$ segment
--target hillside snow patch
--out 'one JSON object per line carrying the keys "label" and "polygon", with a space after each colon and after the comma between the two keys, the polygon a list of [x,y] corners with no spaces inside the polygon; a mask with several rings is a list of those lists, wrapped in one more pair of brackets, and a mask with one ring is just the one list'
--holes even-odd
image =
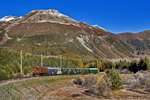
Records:
{"label": "hillside snow patch", "polygon": [[[91,48],[88,47],[90,46],[87,46],[85,39],[87,39],[86,37],[84,40],[84,37],[76,37],[77,39],[88,51],[93,52]],[[88,41],[87,40],[87,42],[88,42]]]}
{"label": "hillside snow patch", "polygon": [[2,18],[1,17],[0,21],[5,21],[6,22],[11,21],[17,18],[13,16],[6,16]]}

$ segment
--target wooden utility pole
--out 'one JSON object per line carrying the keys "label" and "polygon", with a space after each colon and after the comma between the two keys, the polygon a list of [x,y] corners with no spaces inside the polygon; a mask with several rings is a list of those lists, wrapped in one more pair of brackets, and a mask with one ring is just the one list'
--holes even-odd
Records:
{"label": "wooden utility pole", "polygon": [[20,75],[23,76],[23,72],[22,63],[23,62],[22,59],[22,49],[20,52]]}
{"label": "wooden utility pole", "polygon": [[41,53],[41,67],[43,67],[43,55]]}
{"label": "wooden utility pole", "polygon": [[96,59],[97,67],[98,72],[99,74],[99,69],[98,64],[98,62],[99,64],[98,59]]}
{"label": "wooden utility pole", "polygon": [[62,69],[62,57],[60,57],[60,66]]}

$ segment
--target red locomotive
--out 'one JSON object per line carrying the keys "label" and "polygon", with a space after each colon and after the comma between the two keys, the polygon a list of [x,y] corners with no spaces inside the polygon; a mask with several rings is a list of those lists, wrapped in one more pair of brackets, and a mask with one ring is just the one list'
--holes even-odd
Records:
{"label": "red locomotive", "polygon": [[32,69],[33,76],[39,75],[37,76],[42,76],[46,75],[47,71],[48,73],[48,68],[46,67],[36,67]]}

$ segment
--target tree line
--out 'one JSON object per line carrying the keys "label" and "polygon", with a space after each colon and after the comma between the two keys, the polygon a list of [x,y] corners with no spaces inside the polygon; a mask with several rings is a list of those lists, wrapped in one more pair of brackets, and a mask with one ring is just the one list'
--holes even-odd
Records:
{"label": "tree line", "polygon": [[[146,70],[150,69],[150,61],[148,58],[140,59],[140,61],[131,61],[131,62],[124,60],[125,61],[120,61],[115,63],[107,60],[98,59],[90,58],[86,57],[88,58],[83,57],[85,58],[80,57],[76,58],[62,57],[51,57],[43,56],[43,66],[50,67],[55,67],[72,68],[98,68],[99,71],[103,71],[106,69],[110,69],[114,68],[119,69],[127,69],[130,71],[135,73],[136,72],[140,70]],[[21,76],[20,71],[20,61],[21,63],[20,55],[19,51],[14,52],[6,50],[0,49],[0,80],[12,78],[16,78]],[[23,65],[23,74],[26,75],[29,73],[31,73],[33,67],[40,66],[41,64],[41,58],[39,55],[35,55],[24,53],[23,52],[22,58],[23,62],[22,67]]]}
{"label": "tree line", "polygon": [[150,70],[150,59],[146,57],[144,58],[140,58],[140,60],[139,61],[135,60],[132,61],[122,60],[119,61],[114,63],[115,62],[101,60],[98,65],[98,67],[100,71],[104,71],[106,69],[112,69],[112,68],[116,69],[120,69],[121,70],[126,69],[130,71],[131,72],[135,73],[142,70],[145,71],[146,70]]}

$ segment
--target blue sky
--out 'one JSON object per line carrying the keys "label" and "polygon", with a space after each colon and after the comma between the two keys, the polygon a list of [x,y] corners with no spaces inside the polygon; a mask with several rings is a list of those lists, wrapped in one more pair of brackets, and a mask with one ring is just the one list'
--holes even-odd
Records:
{"label": "blue sky", "polygon": [[0,13],[0,17],[7,16],[5,15],[23,16],[25,15],[32,10],[41,9],[56,9],[60,11],[60,12],[69,16],[76,20],[81,21],[83,21],[91,25],[95,25],[96,24],[110,31],[115,33],[126,32],[137,32],[150,29],[150,0],[1,0]]}

